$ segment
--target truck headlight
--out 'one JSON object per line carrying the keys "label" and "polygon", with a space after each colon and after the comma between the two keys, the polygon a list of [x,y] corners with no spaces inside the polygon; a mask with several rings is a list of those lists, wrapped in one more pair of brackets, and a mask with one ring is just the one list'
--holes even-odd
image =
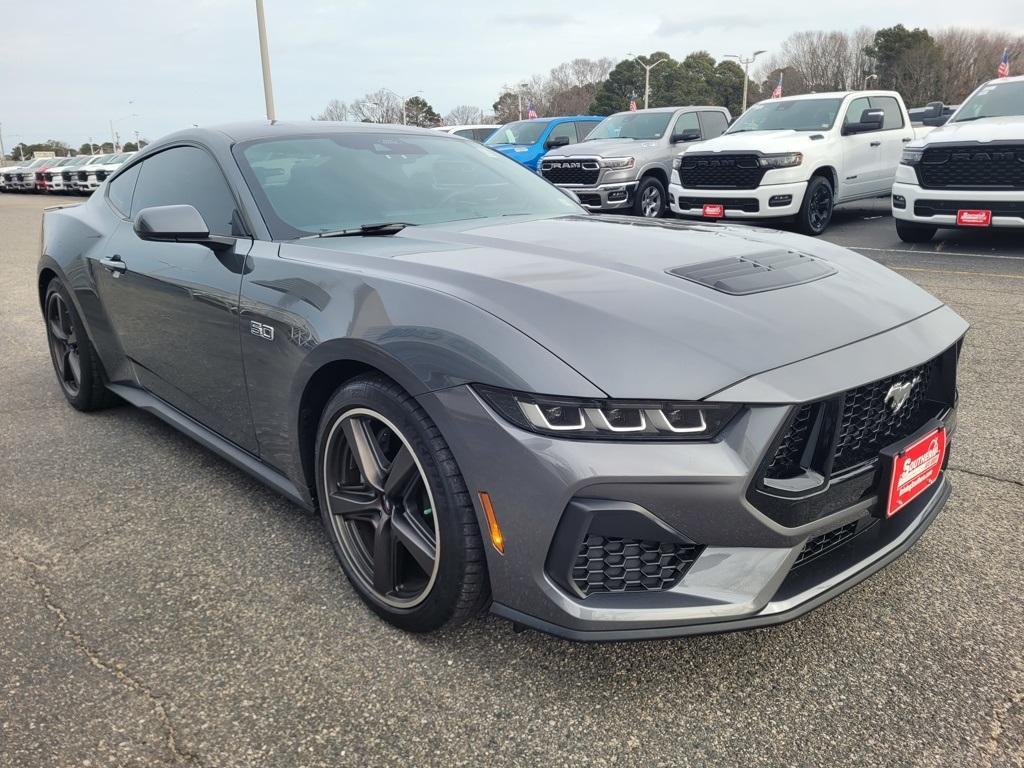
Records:
{"label": "truck headlight", "polygon": [[924,151],[923,148],[904,148],[901,155],[900,164],[910,166],[917,166],[922,160]]}
{"label": "truck headlight", "polygon": [[673,159],[673,169],[677,171],[680,170],[681,166],[682,159],[682,155],[680,154]]}
{"label": "truck headlight", "polygon": [[759,163],[762,168],[770,169],[785,168],[799,166],[802,162],[803,157],[801,152],[796,152],[792,153],[785,153],[761,156]]}
{"label": "truck headlight", "polygon": [[636,160],[632,157],[623,157],[621,158],[606,158],[601,161],[605,168],[616,170],[623,170],[633,168]]}

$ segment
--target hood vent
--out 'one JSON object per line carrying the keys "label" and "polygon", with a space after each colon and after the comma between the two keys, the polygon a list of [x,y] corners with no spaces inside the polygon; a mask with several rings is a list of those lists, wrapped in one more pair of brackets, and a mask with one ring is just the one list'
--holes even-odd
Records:
{"label": "hood vent", "polygon": [[741,257],[719,259],[685,267],[668,270],[669,274],[689,280],[727,294],[744,295],[779,289],[806,283],[827,277],[836,273],[836,269],[830,264],[817,258],[793,251],[774,249]]}

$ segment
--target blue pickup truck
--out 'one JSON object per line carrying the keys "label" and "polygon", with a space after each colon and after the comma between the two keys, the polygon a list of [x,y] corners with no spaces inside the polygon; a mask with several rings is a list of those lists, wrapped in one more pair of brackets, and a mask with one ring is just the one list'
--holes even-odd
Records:
{"label": "blue pickup truck", "polygon": [[507,123],[496,130],[484,143],[489,146],[513,159],[532,170],[537,171],[540,159],[550,149],[582,141],[604,118],[600,116],[569,116],[565,117],[536,118]]}

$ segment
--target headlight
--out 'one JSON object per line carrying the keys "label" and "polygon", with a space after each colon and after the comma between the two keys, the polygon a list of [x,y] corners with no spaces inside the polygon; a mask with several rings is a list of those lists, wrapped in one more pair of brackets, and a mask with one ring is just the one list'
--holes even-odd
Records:
{"label": "headlight", "polygon": [[680,170],[681,166],[682,159],[682,155],[680,154],[673,159],[673,169],[677,171]]}
{"label": "headlight", "polygon": [[633,168],[636,160],[632,157],[625,157],[623,158],[606,158],[602,160],[602,164],[607,168],[617,170],[621,170]]}
{"label": "headlight", "polygon": [[923,148],[904,148],[901,155],[900,164],[911,166],[917,166],[921,161],[923,156],[924,150]]}
{"label": "headlight", "polygon": [[802,162],[803,157],[802,153],[796,152],[762,156],[759,160],[759,164],[763,168],[771,169],[792,167],[799,166]]}
{"label": "headlight", "polygon": [[737,405],[642,400],[593,400],[529,394],[475,384],[474,389],[485,402],[511,423],[525,430],[554,437],[603,440],[708,440],[714,438],[741,408]]}

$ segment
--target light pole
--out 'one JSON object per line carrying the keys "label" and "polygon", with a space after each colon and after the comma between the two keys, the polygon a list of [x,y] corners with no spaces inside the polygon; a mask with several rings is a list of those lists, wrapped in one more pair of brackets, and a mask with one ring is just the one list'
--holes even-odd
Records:
{"label": "light pole", "polygon": [[646,64],[640,61],[639,62],[640,56],[632,53],[628,53],[627,56],[632,56],[635,62],[645,69],[644,109],[647,109],[649,105],[649,97],[650,87],[649,83],[650,77],[650,71],[659,64],[669,60],[666,58],[660,59],[651,64]]}
{"label": "light pole", "polygon": [[879,75],[875,74],[868,74],[864,79],[863,87],[866,91],[868,88],[868,84],[872,79],[877,80]]}
{"label": "light pole", "polygon": [[256,7],[260,52],[267,119],[272,122],[276,120],[275,113],[271,75],[265,21],[263,0],[256,0]]}
{"label": "light pole", "polygon": [[5,158],[5,154],[2,136],[2,124],[0,124],[0,164],[1,166]]}
{"label": "light pole", "polygon": [[747,107],[749,72],[749,65],[760,55],[766,52],[765,50],[759,50],[754,52],[750,58],[744,58],[739,55],[727,54],[723,58],[732,58],[737,60],[743,67],[744,74],[742,103],[742,112],[745,112]]}
{"label": "light pole", "polygon": [[407,102],[414,96],[423,93],[423,90],[418,90],[408,96],[403,98],[396,92],[389,88],[385,87],[380,90],[382,90],[393,95],[400,100],[401,104],[402,122],[403,126],[407,124],[406,107]]}
{"label": "light pole", "polygon": [[119,143],[119,137],[114,128],[115,123],[118,123],[124,120],[134,118],[139,118],[138,114],[133,113],[133,114],[128,115],[115,119],[109,121],[111,134],[113,151],[116,152],[120,152]]}
{"label": "light pole", "polygon": [[521,120],[523,119],[523,99],[522,101],[523,91],[528,87],[528,83],[520,83],[517,89],[518,105],[518,119]]}

